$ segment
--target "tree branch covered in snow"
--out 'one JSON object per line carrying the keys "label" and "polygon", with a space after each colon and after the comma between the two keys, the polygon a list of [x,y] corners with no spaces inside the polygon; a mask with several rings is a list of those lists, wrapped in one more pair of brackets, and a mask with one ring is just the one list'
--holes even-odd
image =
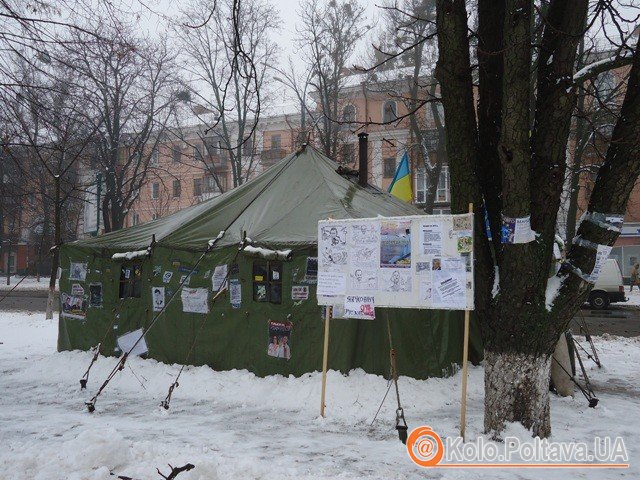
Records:
{"label": "tree branch covered in snow", "polygon": [[629,65],[633,62],[633,56],[631,52],[625,50],[620,53],[608,58],[597,61],[585,66],[573,75],[573,81],[574,85],[579,85],[590,79],[593,79],[602,73],[611,70],[624,66]]}

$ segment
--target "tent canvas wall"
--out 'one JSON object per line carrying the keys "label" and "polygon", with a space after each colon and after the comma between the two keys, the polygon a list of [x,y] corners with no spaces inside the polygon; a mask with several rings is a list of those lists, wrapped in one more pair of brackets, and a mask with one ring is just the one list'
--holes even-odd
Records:
{"label": "tent canvas wall", "polygon": [[[310,146],[288,156],[257,178],[214,199],[146,224],[61,246],[61,309],[58,350],[89,349],[102,341],[101,353],[117,355],[116,337],[150,324],[154,317],[154,296],[175,297],[146,336],[150,357],[169,363],[207,364],[218,370],[246,369],[260,376],[273,374],[298,375],[321,369],[323,332],[321,309],[317,304],[312,260],[317,254],[317,221],[322,219],[357,218],[421,214],[419,210],[372,187],[364,188],[336,173],[336,164]],[[375,374],[389,373],[389,350],[386,319],[390,319],[399,372],[417,378],[447,375],[460,362],[462,349],[463,312],[379,308],[374,321],[347,319],[333,321],[329,367],[346,372],[356,367]],[[179,285],[183,276],[188,275],[209,244],[221,231],[225,232],[189,277],[188,288],[207,288],[208,313],[185,312]],[[290,322],[290,360],[268,356],[269,322]],[[256,247],[292,250],[289,260],[268,260],[254,252],[237,250],[245,234]],[[232,291],[227,290],[213,303],[212,276],[217,266],[227,265]],[[478,330],[472,328],[471,360],[478,360],[481,351]],[[188,352],[196,337],[195,349]]]}

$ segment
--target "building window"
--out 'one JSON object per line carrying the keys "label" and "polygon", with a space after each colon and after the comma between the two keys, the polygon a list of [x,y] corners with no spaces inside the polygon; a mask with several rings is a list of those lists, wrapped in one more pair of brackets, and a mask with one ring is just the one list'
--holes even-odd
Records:
{"label": "building window", "polygon": [[153,183],[152,186],[152,190],[151,195],[152,199],[158,199],[159,197],[159,183]]}
{"label": "building window", "polygon": [[[447,165],[443,165],[441,171],[437,187],[435,199],[435,203],[445,203],[450,202],[450,183],[448,167]],[[427,191],[429,184],[429,179],[424,167],[420,166],[416,171],[415,183],[416,201],[418,203],[425,203]]]}
{"label": "building window", "polygon": [[205,193],[210,193],[217,192],[219,191],[218,186],[217,182],[216,184],[216,179],[212,176],[206,176],[204,179],[204,189]]}
{"label": "building window", "polygon": [[201,178],[195,178],[194,181],[194,196],[197,197],[202,195],[203,191],[203,179]]}
{"label": "building window", "polygon": [[427,186],[426,181],[426,175],[424,167],[419,167],[416,171],[416,175],[415,180],[416,184],[415,189],[415,199],[416,203],[425,203],[426,199],[426,190]]}
{"label": "building window", "polygon": [[218,154],[218,143],[219,143],[217,139],[212,137],[208,137],[204,139],[204,143],[206,150],[207,154],[210,156],[217,156]]}
{"label": "building window", "polygon": [[226,151],[221,151],[221,154],[219,158],[218,163],[221,168],[226,168],[228,163],[228,156]]}
{"label": "building window", "polygon": [[356,120],[356,110],[355,106],[351,105],[346,105],[343,109],[342,121],[348,123],[354,123]]}
{"label": "building window", "polygon": [[434,208],[433,210],[433,214],[436,215],[447,215],[451,214],[451,209],[447,207],[445,208]]}
{"label": "building window", "polygon": [[142,284],[141,265],[136,263],[137,264],[128,264],[122,265],[119,286],[119,299],[134,298],[141,298]]}
{"label": "building window", "polygon": [[387,100],[383,105],[383,122],[392,122],[397,120],[397,103],[392,100]]}
{"label": "building window", "polygon": [[201,148],[203,147],[195,146],[193,148],[193,155],[194,159],[198,161],[202,161],[203,157],[202,151]]}
{"label": "building window", "polygon": [[280,134],[276,134],[271,136],[271,149],[280,149],[281,147],[281,136]]}
{"label": "building window", "polygon": [[243,145],[243,155],[246,156],[252,156],[254,152],[254,138],[253,136],[246,139]]}
{"label": "building window", "polygon": [[390,158],[385,158],[383,161],[383,174],[384,178],[392,178],[395,176],[396,170],[396,161],[395,157],[388,157]]}
{"label": "building window", "polygon": [[281,262],[272,261],[256,260],[253,265],[253,300],[257,302],[268,302],[278,304],[282,304],[282,274],[283,270]]}
{"label": "building window", "polygon": [[181,181],[179,180],[173,180],[173,198],[179,198],[181,195]]}
{"label": "building window", "polygon": [[135,226],[139,224],[140,222],[140,218],[138,213],[134,213],[132,217],[132,226]]}
{"label": "building window", "polygon": [[159,153],[157,149],[158,148],[154,148],[151,153],[150,160],[150,164],[156,166],[154,165],[158,165],[159,157]]}
{"label": "building window", "polygon": [[172,159],[173,163],[180,163],[181,161],[182,150],[181,150],[180,146],[174,146],[172,152]]}
{"label": "building window", "polygon": [[341,156],[342,162],[346,164],[350,164],[354,163],[355,159],[355,144],[343,144],[341,148]]}
{"label": "building window", "polygon": [[450,186],[448,166],[442,166],[438,183],[437,187],[436,198],[436,202],[450,202]]}

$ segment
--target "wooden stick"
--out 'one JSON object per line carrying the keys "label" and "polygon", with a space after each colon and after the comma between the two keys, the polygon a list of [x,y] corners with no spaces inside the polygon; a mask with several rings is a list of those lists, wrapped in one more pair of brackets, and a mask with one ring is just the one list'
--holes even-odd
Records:
{"label": "wooden stick", "polygon": [[[464,325],[464,335],[462,367],[462,381],[460,427],[460,435],[465,442],[466,418],[467,385],[468,375],[468,353],[469,341],[470,319],[470,314],[469,310],[465,310]],[[469,202],[469,213],[473,213],[473,204]],[[472,227],[473,225],[473,218],[472,220]]]}
{"label": "wooden stick", "polygon": [[325,325],[324,338],[323,361],[322,386],[321,393],[321,402],[320,413],[322,417],[325,417],[325,406],[326,384],[328,361],[329,335],[329,330],[332,311],[331,313],[332,307],[327,305],[325,308]]}

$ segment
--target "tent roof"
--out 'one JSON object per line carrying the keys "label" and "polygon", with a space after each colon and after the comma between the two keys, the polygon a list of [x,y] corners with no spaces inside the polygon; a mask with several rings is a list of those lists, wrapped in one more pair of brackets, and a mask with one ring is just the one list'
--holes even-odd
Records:
{"label": "tent roof", "polygon": [[119,249],[141,249],[149,246],[154,235],[159,246],[204,250],[209,242],[225,229],[225,234],[216,245],[223,247],[241,242],[243,230],[256,244],[296,246],[313,245],[317,243],[317,222],[324,219],[361,218],[383,216],[415,215],[423,213],[413,206],[373,187],[364,188],[337,173],[335,163],[311,146],[307,146],[299,151],[289,155],[259,176],[244,184],[217,197],[151,222],[74,243],[79,246]]}

